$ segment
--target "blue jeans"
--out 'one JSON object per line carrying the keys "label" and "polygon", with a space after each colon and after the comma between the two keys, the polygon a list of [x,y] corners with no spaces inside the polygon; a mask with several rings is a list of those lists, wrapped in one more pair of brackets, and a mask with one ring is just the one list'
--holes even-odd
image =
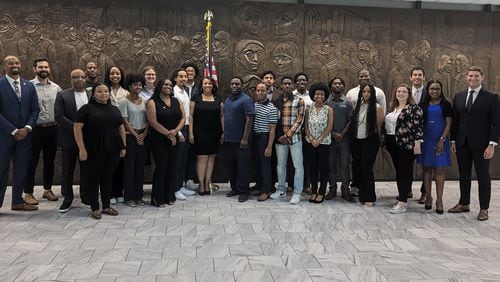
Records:
{"label": "blue jeans", "polygon": [[303,161],[302,146],[302,141],[292,144],[275,144],[277,159],[278,188],[282,192],[286,192],[286,167],[289,149],[291,154],[293,163],[295,169],[294,182],[294,194],[300,195],[303,189],[304,173]]}

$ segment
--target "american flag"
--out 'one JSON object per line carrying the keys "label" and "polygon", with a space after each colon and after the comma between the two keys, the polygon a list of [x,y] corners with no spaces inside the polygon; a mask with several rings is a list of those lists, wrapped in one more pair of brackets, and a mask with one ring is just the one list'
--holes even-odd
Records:
{"label": "american flag", "polygon": [[204,76],[207,77],[212,78],[215,82],[216,85],[218,85],[218,81],[216,68],[215,63],[213,59],[212,52],[212,45],[211,38],[212,36],[211,31],[213,14],[209,9],[205,14],[203,19],[207,21],[206,32],[206,44],[205,65]]}
{"label": "american flag", "polygon": [[218,81],[217,74],[216,66],[212,55],[209,61],[208,57],[209,58],[208,52],[205,57],[205,63],[204,76],[207,77],[212,78],[215,82],[216,85],[218,85]]}

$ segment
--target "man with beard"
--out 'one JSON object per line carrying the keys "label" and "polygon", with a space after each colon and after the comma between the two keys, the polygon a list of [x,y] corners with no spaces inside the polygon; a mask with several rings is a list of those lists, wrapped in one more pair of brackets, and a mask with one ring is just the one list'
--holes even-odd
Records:
{"label": "man with beard", "polygon": [[239,195],[238,202],[244,202],[248,200],[250,176],[250,162],[251,154],[249,140],[253,125],[255,110],[253,99],[243,92],[242,88],[243,80],[239,77],[232,77],[230,84],[231,95],[225,101],[223,107],[224,124],[223,129],[224,146],[226,150],[225,161],[228,171],[231,189],[226,195],[228,197]]}
{"label": "man with beard", "polygon": [[58,130],[54,115],[54,106],[57,94],[61,89],[57,84],[49,80],[50,70],[49,61],[45,58],[34,59],[33,71],[37,74],[31,82],[35,85],[40,111],[36,124],[32,132],[32,142],[31,159],[28,165],[28,169],[26,183],[24,190],[25,195],[24,202],[30,205],[36,205],[39,203],[33,195],[34,190],[36,170],[41,151],[43,151],[43,185],[44,191],[42,197],[50,201],[57,201],[58,199],[51,190],[54,173],[54,164],[57,148],[57,134]]}
{"label": "man with beard", "polygon": [[13,181],[11,209],[16,210],[29,211],[38,210],[37,206],[27,204],[23,202],[22,194],[26,183],[26,176],[28,163],[30,159],[31,141],[31,132],[36,123],[40,109],[35,86],[30,82],[20,78],[20,72],[21,66],[20,61],[17,57],[8,55],[4,58],[3,64],[6,75],[0,79],[0,186],[0,207],[2,206],[7,186],[9,167],[11,160],[13,161]]}
{"label": "man with beard", "polygon": [[330,149],[330,189],[325,198],[326,200],[330,200],[336,197],[337,193],[337,187],[336,183],[338,167],[336,162],[338,161],[342,184],[341,187],[341,197],[347,201],[354,202],[354,199],[350,193],[349,188],[349,171],[350,149],[350,137],[349,132],[353,108],[352,104],[344,94],[345,84],[344,80],[339,77],[335,77],[329,82],[329,86],[333,94],[327,99],[326,104],[332,108],[334,113],[334,118],[332,134],[333,138]]}
{"label": "man with beard", "polygon": [[[75,69],[70,74],[72,87],[64,90],[57,93],[54,109],[55,119],[58,124],[58,144],[62,149],[62,164],[61,187],[61,193],[64,198],[63,202],[59,209],[60,214],[69,211],[74,197],[73,192],[73,175],[79,151],[74,138],[73,127],[76,117],[77,112],[83,105],[87,104],[90,98],[90,92],[85,91],[86,76],[84,71],[80,69]],[[85,193],[84,188],[85,186],[84,179],[80,178],[80,197],[84,203]],[[82,170],[85,166],[80,165],[80,175],[82,175]]]}
{"label": "man with beard", "polygon": [[85,88],[87,91],[91,91],[93,87],[99,84],[100,83],[98,79],[98,72],[97,65],[95,62],[91,61],[86,64],[86,69],[85,73],[86,77],[85,84]]}

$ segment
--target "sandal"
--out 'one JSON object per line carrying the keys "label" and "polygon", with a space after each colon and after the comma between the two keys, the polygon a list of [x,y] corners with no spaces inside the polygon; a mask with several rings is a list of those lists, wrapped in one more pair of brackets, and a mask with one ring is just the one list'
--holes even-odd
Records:
{"label": "sandal", "polygon": [[92,218],[97,220],[101,219],[102,215],[101,211],[99,210],[93,210],[90,215],[91,217]]}
{"label": "sandal", "polygon": [[105,214],[113,216],[117,216],[118,215],[118,211],[110,207],[108,208],[104,209],[103,208],[102,213]]}

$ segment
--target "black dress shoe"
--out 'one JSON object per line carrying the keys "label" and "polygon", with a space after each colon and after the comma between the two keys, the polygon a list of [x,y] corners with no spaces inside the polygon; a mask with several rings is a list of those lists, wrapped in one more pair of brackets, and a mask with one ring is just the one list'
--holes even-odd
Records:
{"label": "black dress shoe", "polygon": [[209,195],[212,193],[210,192],[212,191],[208,190],[204,192],[204,195]]}
{"label": "black dress shoe", "polygon": [[241,202],[245,202],[247,201],[249,196],[247,195],[249,194],[240,194],[238,198],[238,202],[243,203]]}
{"label": "black dress shoe", "polygon": [[201,196],[204,196],[205,194],[205,192],[204,191],[200,191],[197,193]]}
{"label": "black dress shoe", "polygon": [[226,197],[231,197],[239,195],[239,192],[235,190],[232,190],[226,194]]}
{"label": "black dress shoe", "polygon": [[355,198],[350,194],[352,193],[346,192],[341,194],[341,198],[342,198],[347,201],[350,202],[355,202]]}
{"label": "black dress shoe", "polygon": [[65,213],[69,211],[71,207],[71,203],[69,203],[63,202],[59,209],[59,213]]}
{"label": "black dress shoe", "polygon": [[445,211],[441,209],[437,209],[436,207],[436,213],[439,214],[443,214],[444,212]]}

